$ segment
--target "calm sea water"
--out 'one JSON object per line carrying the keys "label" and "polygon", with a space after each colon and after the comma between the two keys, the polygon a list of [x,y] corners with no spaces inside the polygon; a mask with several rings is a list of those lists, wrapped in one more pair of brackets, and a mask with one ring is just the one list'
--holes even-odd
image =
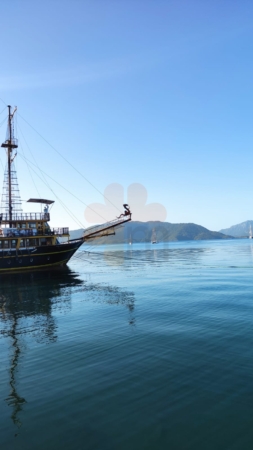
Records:
{"label": "calm sea water", "polygon": [[65,271],[1,277],[0,310],[0,448],[4,450],[80,449],[93,450],[192,449],[253,450],[253,243],[249,240],[233,240],[144,245],[97,247],[83,246]]}

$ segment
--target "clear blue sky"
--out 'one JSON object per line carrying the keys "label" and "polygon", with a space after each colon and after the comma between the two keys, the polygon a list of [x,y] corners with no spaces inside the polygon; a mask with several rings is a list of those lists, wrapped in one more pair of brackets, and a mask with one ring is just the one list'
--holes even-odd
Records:
{"label": "clear blue sky", "polygon": [[[1,52],[0,97],[5,103],[18,106],[18,136],[23,147],[18,150],[77,196],[86,204],[103,202],[103,197],[75,171],[23,121],[23,117],[101,192],[113,182],[123,185],[127,202],[127,187],[133,183],[141,183],[148,191],[148,202],[160,202],[167,210],[167,222],[193,222],[217,230],[253,218],[252,176],[253,172],[253,1],[224,0],[174,1],[166,0],[95,0],[11,1],[3,0],[0,5],[1,25]],[[42,197],[56,198],[34,173],[33,178],[20,156],[16,163],[22,199],[38,196],[34,183]],[[50,181],[52,189],[74,213],[82,223],[88,225],[84,217],[85,206]],[[67,214],[58,201],[52,211],[52,224],[80,228]],[[0,127],[1,142],[5,137],[5,126]],[[4,150],[0,158],[4,164]],[[1,122],[6,111],[0,115]]]}

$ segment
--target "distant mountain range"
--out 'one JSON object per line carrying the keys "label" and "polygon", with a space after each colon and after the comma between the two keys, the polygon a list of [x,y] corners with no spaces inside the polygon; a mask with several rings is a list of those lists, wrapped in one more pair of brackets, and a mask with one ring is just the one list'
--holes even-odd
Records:
{"label": "distant mountain range", "polygon": [[[220,232],[211,231],[199,225],[193,223],[171,224],[173,223],[155,221],[149,222],[139,222],[134,221],[126,223],[124,226],[115,229],[115,236],[109,236],[93,240],[91,240],[92,244],[111,244],[128,243],[131,241],[132,243],[139,242],[150,243],[151,241],[153,230],[155,231],[157,242],[183,241],[194,240],[203,240],[226,239],[234,239],[231,235],[226,235]],[[75,239],[81,236],[83,231],[82,229],[78,230],[70,231],[71,239]]]}
{"label": "distant mountain range", "polygon": [[220,233],[228,234],[234,237],[249,237],[250,227],[251,226],[253,232],[253,222],[252,220],[248,220],[244,222],[243,223],[232,226],[229,228],[220,230]]}

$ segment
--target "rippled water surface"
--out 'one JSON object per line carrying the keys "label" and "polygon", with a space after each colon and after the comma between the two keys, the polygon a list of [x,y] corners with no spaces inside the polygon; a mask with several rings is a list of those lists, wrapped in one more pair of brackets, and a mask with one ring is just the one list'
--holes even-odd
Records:
{"label": "rippled water surface", "polygon": [[170,449],[241,450],[253,448],[253,243],[249,240],[233,240],[144,245],[96,247],[82,246],[65,271],[60,271],[1,277],[0,306],[0,448],[4,450],[56,449],[115,450]]}

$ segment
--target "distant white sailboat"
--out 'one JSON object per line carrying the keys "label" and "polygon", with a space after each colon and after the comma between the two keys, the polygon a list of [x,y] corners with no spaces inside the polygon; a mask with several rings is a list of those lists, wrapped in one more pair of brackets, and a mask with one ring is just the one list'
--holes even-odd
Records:
{"label": "distant white sailboat", "polygon": [[252,235],[252,226],[250,225],[249,235],[249,239],[252,239],[253,238]]}
{"label": "distant white sailboat", "polygon": [[130,233],[129,244],[130,245],[132,245],[132,237]]}
{"label": "distant white sailboat", "polygon": [[153,244],[157,243],[157,241],[156,232],[155,227],[152,231],[151,243]]}

